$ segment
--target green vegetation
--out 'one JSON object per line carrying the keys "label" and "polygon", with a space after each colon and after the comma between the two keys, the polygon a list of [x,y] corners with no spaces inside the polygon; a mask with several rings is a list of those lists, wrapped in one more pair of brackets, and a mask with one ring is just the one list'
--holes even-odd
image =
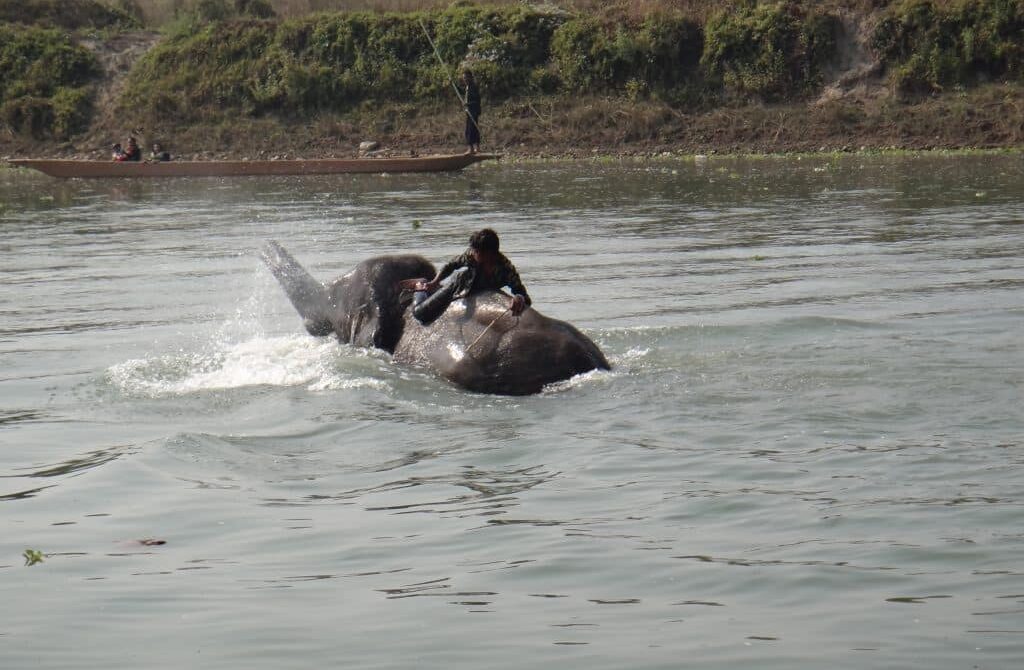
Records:
{"label": "green vegetation", "polygon": [[747,2],[738,7],[721,11],[710,18],[705,29],[706,39],[702,60],[710,75],[717,77],[728,90],[742,97],[755,97],[769,102],[804,97],[820,87],[824,68],[835,58],[839,19],[834,15],[806,9],[797,3],[762,4]]}
{"label": "green vegetation", "polygon": [[138,20],[128,12],[94,0],[0,0],[0,23],[14,23],[62,28],[68,30],[93,29],[131,29],[140,27]]}
{"label": "green vegetation", "polygon": [[874,48],[890,69],[893,83],[900,91],[908,93],[930,93],[948,86],[970,86],[981,82],[1003,78],[1021,80],[1024,74],[1024,0],[960,0],[956,2],[937,3],[930,0],[905,0],[891,8],[875,30],[872,40]]}
{"label": "green vegetation", "polygon": [[456,5],[442,11],[405,14],[354,13],[317,15],[284,21],[241,19],[184,25],[146,56],[133,72],[128,91],[129,108],[141,111],[144,123],[195,122],[238,114],[308,116],[321,111],[344,112],[367,104],[404,102],[421,105],[450,99],[450,69],[471,67],[491,102],[532,95],[614,94],[634,99],[651,96],[681,104],[712,104],[728,92],[769,101],[810,94],[820,85],[822,68],[833,57],[836,19],[827,13],[807,13],[791,3],[760,5],[744,2],[738,11],[718,13],[704,28],[679,12],[656,13],[635,21],[613,16],[575,16],[553,7]]}
{"label": "green vegetation", "polygon": [[276,14],[269,0],[235,0],[230,3],[226,0],[195,0],[191,14],[200,21],[222,21],[234,18],[245,17],[264,19],[274,18]]}
{"label": "green vegetation", "polygon": [[632,99],[651,91],[671,97],[700,78],[699,66],[704,39],[699,25],[679,14],[651,15],[637,25],[586,17],[577,18],[565,23],[554,33],[550,48],[552,75],[548,89],[560,89],[574,93],[601,93],[625,91]]}
{"label": "green vegetation", "polygon": [[71,40],[69,36],[58,30],[0,24],[0,120],[16,131],[39,138],[48,137],[65,138],[84,129],[90,118],[92,93],[89,84],[98,73],[98,64],[91,53]]}
{"label": "green vegetation", "polygon": [[45,559],[45,554],[39,550],[28,548],[23,553],[23,557],[25,560],[25,566],[33,566],[44,561]]}
{"label": "green vegetation", "polygon": [[[372,11],[301,14],[286,0],[0,0],[0,130],[38,139],[67,139],[85,130],[93,120],[98,60],[79,43],[87,37],[100,56],[115,49],[106,43],[137,27],[158,3],[167,17],[162,39],[137,60],[116,100],[121,109],[95,116],[164,132],[203,127],[228,139],[262,123],[372,127],[384,133],[453,104],[452,80],[462,68],[472,68],[485,95],[489,114],[497,105],[546,125],[554,112],[571,107],[560,120],[572,130],[615,129],[622,118],[601,118],[608,105],[578,102],[599,99],[624,102],[633,127],[620,135],[623,142],[669,138],[660,130],[683,115],[816,100],[854,49],[860,64],[872,60],[895,89],[910,96],[1024,80],[1024,0],[643,0],[606,3],[577,0],[539,5],[503,0],[488,6],[460,0],[438,10],[433,0],[406,3],[422,10],[404,13]],[[826,99],[807,113],[839,129],[863,126],[870,115],[902,129],[899,111],[882,104],[870,110],[857,101]],[[867,43],[853,33],[874,25]],[[760,113],[759,127],[781,124]],[[317,0],[316,8],[336,8],[340,3]],[[1017,129],[1007,126],[1002,136],[1012,138]],[[358,6],[387,6],[368,0]]]}
{"label": "green vegetation", "polygon": [[438,14],[329,14],[285,21],[244,19],[183,26],[141,60],[130,77],[127,99],[130,108],[141,110],[147,119],[194,121],[224,114],[307,116],[321,110],[346,111],[370,101],[441,101],[451,95],[450,77],[458,74],[441,65],[430,44],[432,38],[445,64],[472,66],[489,99],[502,99],[544,82],[551,37],[565,17],[522,7],[504,10],[460,6]]}
{"label": "green vegetation", "polygon": [[0,0],[0,123],[17,133],[40,139],[66,139],[84,130],[91,120],[94,94],[93,83],[100,73],[98,61],[92,53],[80,45],[75,33],[120,31],[140,28],[139,22],[127,12],[95,0]]}

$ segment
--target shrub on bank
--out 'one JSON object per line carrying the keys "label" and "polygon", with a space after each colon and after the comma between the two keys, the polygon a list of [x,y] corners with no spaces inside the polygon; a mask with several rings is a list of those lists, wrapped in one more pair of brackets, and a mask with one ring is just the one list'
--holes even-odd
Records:
{"label": "shrub on bank", "polygon": [[[507,99],[551,95],[560,101],[580,96],[612,96],[634,101],[654,96],[678,107],[714,104],[723,100],[785,102],[816,95],[838,50],[839,18],[827,9],[856,4],[846,0],[815,3],[808,0],[729,0],[700,19],[673,9],[641,14],[613,8],[585,14],[523,4],[490,7],[458,2],[446,9],[402,14],[364,12],[320,14],[280,21],[267,0],[187,0],[178,21],[133,68],[123,100],[126,121],[150,127],[222,121],[271,115],[308,121],[321,113],[370,113],[380,105],[402,105],[405,116],[453,99],[451,83],[463,66],[473,68],[489,106]],[[996,77],[1021,78],[1024,67],[1024,0],[900,0],[883,13],[871,42],[900,90],[930,91]],[[95,60],[64,36],[24,37],[19,24],[17,39],[0,34],[0,53],[17,52],[24,61],[0,62],[0,109],[6,124],[24,132],[65,136],[89,122],[89,81],[96,74]],[[118,13],[94,0],[0,0],[0,18],[30,23],[57,14],[70,25],[97,26]],[[32,51],[29,41],[46,40],[53,52]],[[64,69],[76,70],[73,52],[81,61],[78,74],[65,76]],[[55,73],[48,82],[37,77],[39,69]],[[58,43],[69,51],[58,57]],[[125,8],[136,0],[117,0]]]}
{"label": "shrub on bank", "polygon": [[906,0],[893,7],[879,23],[872,36],[872,45],[888,68],[893,86],[903,93],[925,93],[942,90],[946,86],[969,86],[988,79],[1006,78],[1019,80],[1024,76],[1024,3],[1020,0],[961,0],[957,2],[937,4],[929,0]]}
{"label": "shrub on bank", "polygon": [[343,111],[375,101],[429,102],[451,98],[451,84],[461,67],[471,67],[490,100],[500,100],[521,92],[545,78],[536,74],[548,64],[550,38],[564,21],[563,13],[519,6],[501,9],[457,5],[440,13],[376,14],[365,12],[318,15],[285,21],[233,20],[208,23],[188,22],[139,61],[130,77],[127,98],[129,105],[152,118],[167,116],[170,107],[181,121],[197,120],[222,109],[253,115],[272,113],[307,116],[320,110]]}
{"label": "shrub on bank", "polygon": [[[178,5],[174,10],[175,15],[180,18],[183,12],[185,20],[208,22],[223,21],[236,18],[248,18],[267,19],[276,17],[276,13],[270,0],[192,0],[188,7],[179,1]],[[121,0],[122,4],[126,2],[138,7],[138,0]]]}
{"label": "shrub on bank", "polygon": [[463,67],[471,68],[489,100],[500,101],[517,95],[618,92],[636,98],[652,92],[664,95],[699,78],[703,39],[699,25],[677,14],[651,16],[635,25],[572,16],[559,9],[516,6],[499,8],[456,5],[443,11],[402,14],[347,13],[318,15],[285,21],[238,20],[186,23],[139,61],[130,78],[127,100],[151,119],[180,114],[179,121],[194,121],[224,110],[252,115],[269,113],[307,116],[321,110],[342,111],[374,102],[431,104],[452,98],[452,82]]}
{"label": "shrub on bank", "polygon": [[769,101],[803,97],[820,87],[822,72],[835,55],[838,18],[828,13],[808,12],[803,5],[793,2],[759,4],[751,1],[710,16],[705,29],[705,41],[702,62],[710,77],[718,79],[728,92],[741,98],[754,97]]}
{"label": "shrub on bank", "polygon": [[99,72],[97,61],[91,53],[71,40],[69,36],[58,30],[0,24],[0,119],[15,131],[39,137],[65,138],[87,126],[90,114],[91,89],[89,85]]}
{"label": "shrub on bank", "polygon": [[64,28],[68,30],[95,29],[134,29],[140,27],[137,19],[126,12],[95,0],[0,0],[0,23],[14,23]]}
{"label": "shrub on bank", "polygon": [[551,42],[551,59],[562,81],[563,88],[576,93],[601,93],[623,91],[634,97],[645,91],[669,92],[699,76],[698,68],[703,45],[703,37],[700,26],[682,15],[662,14],[647,17],[641,24],[613,23],[597,17],[580,17],[567,22],[556,31]]}

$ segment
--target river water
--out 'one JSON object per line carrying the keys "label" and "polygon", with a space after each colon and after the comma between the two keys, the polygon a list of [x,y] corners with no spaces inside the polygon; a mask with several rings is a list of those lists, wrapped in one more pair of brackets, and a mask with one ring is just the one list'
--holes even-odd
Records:
{"label": "river water", "polygon": [[[0,668],[412,668],[1017,668],[1024,655],[1024,418],[1021,404],[1024,379],[1024,161],[1021,156],[881,157],[480,165],[454,175],[64,182],[21,171],[0,170]],[[541,312],[573,322],[602,346],[614,367],[521,399],[463,393],[428,372],[395,366],[386,355],[310,337],[257,254],[263,240],[276,239],[325,281],[375,253],[416,251],[439,263],[462,250],[470,231],[495,227]]]}

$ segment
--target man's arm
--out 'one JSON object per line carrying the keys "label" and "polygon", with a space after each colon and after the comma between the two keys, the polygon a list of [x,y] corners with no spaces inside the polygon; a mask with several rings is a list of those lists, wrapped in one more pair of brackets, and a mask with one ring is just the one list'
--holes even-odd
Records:
{"label": "man's arm", "polygon": [[431,290],[435,289],[439,283],[457,269],[466,265],[465,253],[453,258],[444,265],[438,272],[432,280],[428,283]]}
{"label": "man's arm", "polygon": [[522,296],[523,307],[530,306],[532,301],[525,287],[522,282],[514,265],[506,259],[505,260],[506,284],[511,290],[514,296]]}

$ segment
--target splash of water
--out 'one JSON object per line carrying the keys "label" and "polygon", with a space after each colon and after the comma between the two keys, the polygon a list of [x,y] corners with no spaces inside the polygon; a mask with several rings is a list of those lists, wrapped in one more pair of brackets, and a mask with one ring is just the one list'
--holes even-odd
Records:
{"label": "splash of water", "polygon": [[174,354],[125,361],[110,367],[107,372],[108,379],[115,387],[128,394],[152,397],[183,395],[210,390],[231,389],[258,385],[281,386],[309,385],[314,390],[336,388],[346,380],[340,379],[335,363],[337,355],[337,342],[316,340],[300,335],[277,337],[258,336],[246,341],[218,346],[207,352],[181,352]]}
{"label": "splash of water", "polygon": [[204,343],[172,353],[128,360],[110,367],[106,372],[107,381],[115,388],[128,395],[155,398],[258,386],[286,387],[305,386],[311,391],[327,391],[369,387],[386,389],[389,385],[377,376],[382,361],[375,353],[340,346],[334,338],[312,338],[304,333],[277,336],[267,335],[264,325],[269,317],[265,313],[267,284],[261,266],[254,270],[251,292]]}

